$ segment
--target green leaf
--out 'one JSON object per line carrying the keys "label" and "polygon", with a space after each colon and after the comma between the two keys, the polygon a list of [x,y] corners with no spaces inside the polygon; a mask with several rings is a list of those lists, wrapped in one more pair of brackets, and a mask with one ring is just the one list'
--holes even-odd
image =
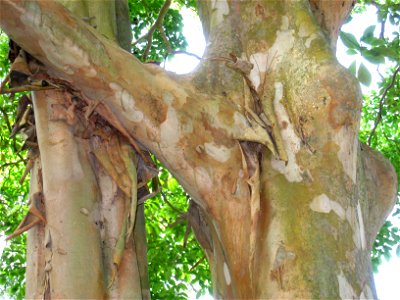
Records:
{"label": "green leaf", "polygon": [[383,55],[374,49],[369,49],[371,50],[366,50],[362,51],[362,56],[370,62],[376,64],[384,63],[385,61],[385,59]]}
{"label": "green leaf", "polygon": [[368,27],[364,30],[362,37],[359,39],[362,41],[364,41],[368,39],[369,38],[374,36],[374,32],[376,27],[376,25],[372,25]]}
{"label": "green leaf", "polygon": [[349,72],[354,76],[356,76],[356,61],[353,61],[349,67],[348,68]]}
{"label": "green leaf", "polygon": [[362,62],[358,70],[357,77],[361,83],[365,85],[365,86],[369,86],[371,83],[371,75],[369,71],[365,66]]}
{"label": "green leaf", "polygon": [[346,52],[346,54],[351,55],[359,54],[357,53],[359,52],[353,49],[351,49],[349,48]]}
{"label": "green leaf", "polygon": [[353,34],[344,32],[342,32],[344,31],[340,32],[340,37],[344,45],[351,49],[360,49],[360,46],[358,42],[354,36]]}
{"label": "green leaf", "polygon": [[395,50],[391,48],[383,46],[379,47],[373,48],[375,49],[373,50],[382,55],[389,58],[389,59],[396,60],[396,61],[400,60],[400,54]]}
{"label": "green leaf", "polygon": [[396,254],[399,258],[400,256],[400,243],[397,247],[396,252]]}

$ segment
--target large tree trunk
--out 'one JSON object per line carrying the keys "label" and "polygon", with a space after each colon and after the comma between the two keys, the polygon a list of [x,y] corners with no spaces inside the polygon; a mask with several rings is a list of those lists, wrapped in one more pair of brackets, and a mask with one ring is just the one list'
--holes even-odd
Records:
{"label": "large tree trunk", "polygon": [[[137,141],[155,154],[178,179],[195,201],[190,210],[192,225],[211,265],[215,297],[227,298],[376,298],[370,263],[370,251],[377,232],[394,203],[397,184],[393,168],[382,156],[359,144],[358,134],[361,99],[358,83],[336,60],[333,52],[339,28],[351,9],[352,1],[336,1],[328,5],[322,1],[232,1],[199,1],[199,8],[208,45],[202,66],[192,76],[180,78],[166,73],[157,67],[144,65],[93,30],[55,3],[47,1],[38,3],[6,0],[0,6],[9,13],[1,19],[1,26],[15,41],[46,66],[49,75],[62,80],[66,89],[73,87],[90,106],[96,102],[95,111],[116,128],[133,145]],[[69,148],[84,149],[86,142],[74,139],[67,143]],[[96,238],[90,231],[92,224],[81,223],[87,235]],[[82,243],[82,256],[88,255],[91,247]],[[71,214],[70,219],[78,222],[86,216]],[[93,266],[97,273],[96,257],[92,254]],[[77,202],[75,210],[88,206]],[[81,156],[75,149],[70,159]],[[88,187],[80,182],[78,186],[84,190]],[[96,176],[88,174],[87,182]],[[94,189],[93,196],[101,191]],[[45,166],[42,158],[43,174]]]}

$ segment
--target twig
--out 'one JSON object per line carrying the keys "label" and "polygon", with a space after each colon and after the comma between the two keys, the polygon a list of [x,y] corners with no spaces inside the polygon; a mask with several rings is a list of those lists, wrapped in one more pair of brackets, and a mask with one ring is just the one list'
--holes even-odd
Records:
{"label": "twig", "polygon": [[187,224],[184,237],[183,246],[185,248],[186,248],[189,235],[191,231],[191,227],[190,222],[191,221],[187,220]]}
{"label": "twig", "polygon": [[179,224],[184,222],[186,220],[187,222],[187,215],[186,213],[184,214],[179,216],[176,221],[175,221],[167,226],[167,228],[171,228]]}
{"label": "twig", "polygon": [[196,54],[181,50],[176,50],[178,51],[174,51],[167,54],[168,57],[168,55],[183,54],[194,57],[199,60],[203,60],[202,59],[200,56],[196,55]]}
{"label": "twig", "polygon": [[8,117],[7,113],[2,106],[1,108],[0,106],[0,111],[2,112],[4,119],[6,123],[6,125],[10,133],[11,133],[12,129],[12,127]]}
{"label": "twig", "polygon": [[159,188],[155,191],[153,191],[153,192],[146,195],[139,199],[137,205],[141,205],[142,204],[147,200],[154,197],[155,196],[161,191],[161,188]]}
{"label": "twig", "polygon": [[[133,46],[134,46],[139,42],[143,40],[147,40],[147,44],[142,57],[144,61],[146,60],[150,50],[152,43],[153,35],[156,29],[158,29],[162,36],[162,30],[163,32],[162,26],[164,18],[171,4],[172,0],[166,0],[159,13],[158,17],[147,33],[136,40],[132,45]],[[167,46],[168,48],[168,43]]]}
{"label": "twig", "polygon": [[383,131],[383,135],[386,139],[388,141],[393,144],[395,148],[396,148],[399,153],[400,151],[400,142],[397,141],[389,138],[389,136],[384,132]]}
{"label": "twig", "polygon": [[167,48],[167,52],[170,53],[172,53],[172,47],[170,43],[162,26],[160,26],[159,29],[161,36]]}
{"label": "twig", "polygon": [[25,163],[26,161],[23,159],[20,160],[12,162],[5,163],[0,165],[0,169],[3,169],[9,166],[15,166],[21,163]]}
{"label": "twig", "polygon": [[175,207],[168,201],[166,196],[164,192],[160,192],[161,195],[163,200],[167,203],[168,206],[176,212],[181,215],[185,214],[184,213]]}
{"label": "twig", "polygon": [[383,20],[381,23],[381,27],[380,36],[379,38],[382,39],[384,39],[385,27],[385,21],[387,20]]}
{"label": "twig", "polygon": [[[383,39],[384,37],[385,28],[385,24],[386,20],[382,20],[380,24],[381,26],[380,35],[380,39]],[[382,9],[382,5],[376,1],[372,0],[369,4],[373,6],[379,11]]]}
{"label": "twig", "polygon": [[206,257],[204,254],[203,256],[200,260],[196,262],[194,266],[192,266],[192,268],[188,271],[190,272],[194,270]]}
{"label": "twig", "polygon": [[9,74],[7,74],[5,78],[2,82],[0,86],[0,94],[4,89],[5,85],[9,82]]}
{"label": "twig", "polygon": [[[5,111],[3,107],[0,107],[0,110],[3,115],[4,119],[6,123],[6,125],[10,133],[12,132],[12,127],[6,111]],[[16,140],[17,139],[13,138],[13,149],[16,154],[20,159],[20,161],[25,161],[23,157],[20,154],[18,148],[17,150]],[[1,168],[5,165],[7,165],[5,164],[0,166],[2,167]]]}
{"label": "twig", "polygon": [[57,89],[57,87],[51,86],[41,87],[43,86],[28,85],[24,85],[22,86],[18,86],[13,88],[5,89],[0,91],[0,94],[5,94],[21,92],[32,91],[40,91],[53,89]]}
{"label": "twig", "polygon": [[370,147],[371,144],[371,140],[373,135],[374,135],[377,128],[377,127],[382,119],[382,113],[383,109],[384,101],[389,90],[394,86],[396,78],[397,75],[400,70],[400,65],[399,65],[394,72],[392,76],[392,80],[390,84],[386,87],[380,99],[379,104],[379,109],[378,114],[375,120],[374,125],[369,136],[367,143]]}

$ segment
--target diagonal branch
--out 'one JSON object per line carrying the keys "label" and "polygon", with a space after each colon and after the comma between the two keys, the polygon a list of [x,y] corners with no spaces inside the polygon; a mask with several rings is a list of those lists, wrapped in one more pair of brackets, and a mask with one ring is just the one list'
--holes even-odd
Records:
{"label": "diagonal branch", "polygon": [[162,28],[164,18],[171,4],[172,0],[166,0],[166,1],[162,7],[157,18],[155,22],[151,27],[148,32],[136,40],[133,44],[134,47],[138,42],[145,40],[147,41],[147,44],[142,57],[143,61],[146,61],[148,55],[152,45],[153,35],[157,28],[160,32],[164,41],[165,42],[169,53],[171,52],[171,47],[169,42],[165,34],[163,27]]}
{"label": "diagonal branch", "polygon": [[0,106],[0,110],[3,115],[3,117],[9,132],[10,134],[12,131],[12,127],[8,117],[8,115],[4,108]]}
{"label": "diagonal branch", "polygon": [[[64,87],[76,91],[89,104],[98,103],[94,110],[117,129],[133,144],[137,141],[152,152],[178,179],[194,199],[202,199],[201,193],[214,191],[213,196],[225,189],[221,177],[228,176],[233,185],[241,168],[237,161],[241,161],[241,154],[238,141],[252,141],[266,145],[269,137],[264,128],[248,119],[244,113],[244,108],[219,95],[212,95],[199,92],[190,81],[170,75],[158,66],[142,64],[132,55],[122,49],[116,44],[98,33],[79,18],[74,17],[69,11],[56,1],[1,0],[0,11],[7,11],[0,20],[0,25],[14,41],[38,60],[47,68],[48,75],[52,77]],[[212,170],[204,170],[200,166],[212,161]]]}
{"label": "diagonal branch", "polygon": [[399,65],[394,72],[392,76],[392,79],[390,83],[384,90],[384,92],[383,92],[379,102],[379,108],[377,116],[374,123],[374,126],[371,131],[367,142],[368,145],[371,145],[371,140],[378,126],[382,119],[382,115],[383,107],[385,100],[387,94],[390,89],[394,86],[397,75],[399,73],[400,69],[400,65]]}

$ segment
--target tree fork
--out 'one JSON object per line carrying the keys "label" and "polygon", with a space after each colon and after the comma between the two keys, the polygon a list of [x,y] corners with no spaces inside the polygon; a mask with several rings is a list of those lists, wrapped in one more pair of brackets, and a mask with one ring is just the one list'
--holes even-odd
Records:
{"label": "tree fork", "polygon": [[[1,26],[22,47],[48,67],[49,74],[62,79],[81,92],[84,98],[101,101],[96,111],[112,124],[116,124],[149,149],[168,167],[200,207],[209,230],[201,245],[210,244],[206,250],[213,272],[214,295],[223,298],[376,298],[371,271],[369,253],[377,230],[394,204],[397,185],[394,170],[386,160],[374,152],[361,149],[357,138],[361,100],[358,84],[337,62],[332,52],[336,32],[350,8],[347,0],[333,6],[331,12],[318,2],[326,18],[315,17],[308,1],[261,1],[199,1],[201,13],[208,39],[207,58],[229,57],[230,53],[253,64],[249,77],[262,102],[260,107],[273,107],[288,159],[286,165],[259,144],[266,144],[266,129],[248,115],[244,109],[249,88],[242,76],[222,63],[212,65],[206,60],[191,81],[168,74],[158,68],[144,65],[99,35],[56,3],[44,2],[1,1],[1,9],[9,13],[1,20]],[[25,39],[26,31],[34,38]],[[323,35],[321,27],[326,29],[327,35]],[[326,17],[331,13],[339,17]]]}

